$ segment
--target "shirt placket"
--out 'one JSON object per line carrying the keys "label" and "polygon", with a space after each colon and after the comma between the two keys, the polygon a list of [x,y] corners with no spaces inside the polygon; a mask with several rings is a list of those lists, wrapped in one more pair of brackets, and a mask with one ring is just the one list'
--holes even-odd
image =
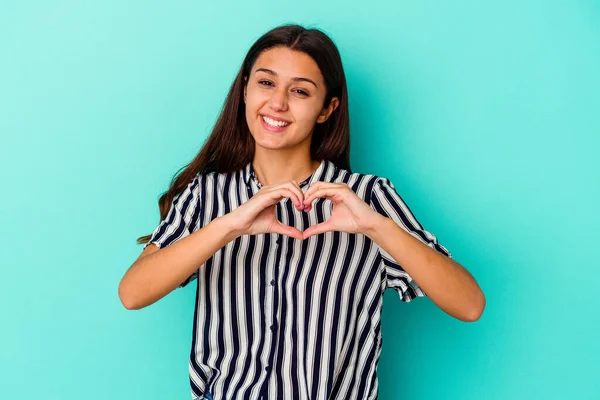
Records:
{"label": "shirt placket", "polygon": [[[271,233],[270,242],[276,244],[268,249],[271,254],[268,257],[267,267],[264,276],[266,280],[266,293],[264,305],[264,320],[267,327],[265,334],[265,346],[268,350],[262,360],[266,374],[263,386],[260,392],[259,400],[265,400],[269,398],[268,394],[269,382],[272,376],[272,370],[275,363],[278,343],[278,314],[281,307],[279,303],[280,299],[279,286],[279,275],[281,270],[280,266],[284,264],[282,247],[283,235],[279,234]],[[250,177],[259,191],[262,186],[258,180],[253,170],[251,170]],[[304,191],[306,185],[310,184],[311,178],[309,178],[299,184]],[[278,203],[277,207],[276,218],[280,218],[281,207]]]}
{"label": "shirt placket", "polygon": [[266,293],[264,305],[264,315],[266,328],[265,337],[265,343],[267,351],[263,363],[266,374],[260,398],[261,399],[268,399],[268,384],[272,374],[272,369],[275,362],[276,349],[278,340],[276,334],[277,330],[279,308],[278,303],[279,294],[278,281],[280,250],[282,239],[282,235],[271,233],[271,241],[274,245],[270,247],[271,254],[269,258],[270,261],[264,275],[266,280]]}

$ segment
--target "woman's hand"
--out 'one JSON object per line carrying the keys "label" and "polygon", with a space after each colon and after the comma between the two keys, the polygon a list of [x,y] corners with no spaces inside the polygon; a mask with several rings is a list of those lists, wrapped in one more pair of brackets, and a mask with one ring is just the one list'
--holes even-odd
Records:
{"label": "woman's hand", "polygon": [[335,183],[318,181],[311,185],[304,195],[304,204],[309,212],[312,207],[312,202],[318,198],[328,198],[333,204],[332,216],[325,222],[309,227],[304,231],[303,238],[305,239],[313,235],[331,231],[343,231],[341,232],[368,234],[374,227],[377,220],[383,216],[377,212],[354,193],[354,192],[346,183]]}
{"label": "woman's hand", "polygon": [[291,181],[286,183],[274,185],[264,186],[253,196],[246,202],[225,216],[231,221],[232,230],[238,235],[253,235],[267,233],[276,233],[286,235],[303,241],[303,233],[299,230],[293,227],[283,224],[276,218],[275,209],[275,204],[284,198],[290,198],[299,212],[304,209],[302,202],[304,198],[304,194],[296,181]]}

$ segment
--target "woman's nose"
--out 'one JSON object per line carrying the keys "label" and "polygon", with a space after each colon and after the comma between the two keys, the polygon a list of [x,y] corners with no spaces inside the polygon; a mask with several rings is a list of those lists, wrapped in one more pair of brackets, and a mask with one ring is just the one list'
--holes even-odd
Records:
{"label": "woman's nose", "polygon": [[288,106],[287,91],[285,88],[281,89],[278,88],[272,92],[272,95],[270,99],[269,104],[272,109],[276,111],[286,111]]}

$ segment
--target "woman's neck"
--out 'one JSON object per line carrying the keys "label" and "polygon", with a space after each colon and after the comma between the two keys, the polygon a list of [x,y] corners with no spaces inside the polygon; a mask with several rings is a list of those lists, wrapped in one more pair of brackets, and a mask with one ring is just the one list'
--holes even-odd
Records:
{"label": "woman's neck", "polygon": [[320,165],[320,161],[311,159],[309,154],[290,155],[281,153],[269,154],[267,158],[259,153],[255,155],[252,165],[258,179],[262,186],[280,184],[294,180],[300,183],[309,177],[317,170]]}

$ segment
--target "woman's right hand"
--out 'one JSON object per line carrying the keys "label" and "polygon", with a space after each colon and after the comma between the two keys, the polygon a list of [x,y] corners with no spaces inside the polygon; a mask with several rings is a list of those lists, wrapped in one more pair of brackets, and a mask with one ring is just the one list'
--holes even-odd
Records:
{"label": "woman's right hand", "polygon": [[293,227],[283,224],[276,218],[275,205],[284,198],[290,198],[298,211],[303,211],[303,206],[304,194],[296,181],[292,181],[281,184],[264,186],[246,202],[229,213],[225,216],[230,222],[232,229],[238,236],[246,234],[252,235],[268,233],[277,233],[303,240],[303,233],[299,230]]}

